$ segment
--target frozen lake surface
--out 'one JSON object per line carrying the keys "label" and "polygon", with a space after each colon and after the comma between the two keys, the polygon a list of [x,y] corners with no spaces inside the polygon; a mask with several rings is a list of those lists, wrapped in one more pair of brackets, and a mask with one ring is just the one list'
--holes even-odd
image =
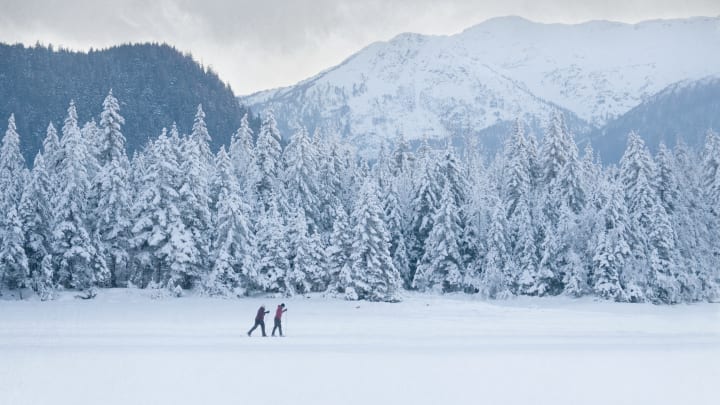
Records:
{"label": "frozen lake surface", "polygon": [[[151,299],[149,291],[103,290],[94,301],[77,300],[70,293],[53,302],[25,301],[0,301],[0,404],[448,404],[720,404],[720,304],[658,306],[560,298],[522,298],[505,301],[487,301],[465,296],[408,295],[402,304],[353,302],[317,297],[310,298],[221,300],[198,297]],[[246,335],[259,304],[272,311],[265,320],[269,335],[275,306],[283,301],[288,307],[285,338],[262,338],[258,329],[250,339]]]}

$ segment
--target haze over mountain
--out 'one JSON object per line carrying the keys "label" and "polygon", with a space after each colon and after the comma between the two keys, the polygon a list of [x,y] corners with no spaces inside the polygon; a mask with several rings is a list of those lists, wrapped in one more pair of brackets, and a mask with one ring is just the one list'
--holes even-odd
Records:
{"label": "haze over mountain", "polygon": [[685,80],[694,80],[720,73],[720,51],[719,18],[701,17],[684,19],[647,21],[636,24],[596,21],[576,25],[535,23],[518,17],[504,17],[492,19],[452,36],[431,36],[416,34],[402,34],[389,41],[371,44],[340,64],[293,86],[265,91],[241,97],[240,101],[255,111],[271,108],[275,110],[279,126],[287,132],[302,124],[311,131],[328,129],[350,138],[361,147],[377,147],[382,140],[393,139],[399,131],[408,139],[440,138],[478,133],[520,116],[538,131],[551,110],[559,108],[565,111],[573,130],[582,137],[632,109],[673,83]]}
{"label": "haze over mountain", "polygon": [[656,151],[660,142],[664,142],[667,146],[672,147],[680,140],[688,145],[698,146],[703,144],[707,130],[720,130],[720,77],[709,77],[694,81],[684,81],[672,84],[623,115],[607,123],[603,128],[595,130],[590,136],[594,145],[607,162],[618,161],[626,145],[627,134],[631,131],[637,131],[645,140],[651,150]]}

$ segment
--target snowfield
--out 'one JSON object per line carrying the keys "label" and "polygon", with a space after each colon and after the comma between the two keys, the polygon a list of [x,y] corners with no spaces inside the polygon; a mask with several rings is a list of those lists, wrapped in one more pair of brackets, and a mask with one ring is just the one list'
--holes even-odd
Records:
{"label": "snowfield", "polygon": [[[658,306],[560,298],[520,298],[507,301],[485,301],[465,296],[407,295],[402,303],[349,302],[315,296],[311,298],[222,300],[197,297],[150,299],[151,291],[103,290],[94,301],[75,300],[70,293],[53,302],[25,301],[0,301],[0,404],[463,404],[720,404],[720,304]],[[272,311],[265,323],[271,330],[274,307],[282,301],[287,304],[286,338],[261,338],[258,329],[250,339],[245,334],[260,303]]]}

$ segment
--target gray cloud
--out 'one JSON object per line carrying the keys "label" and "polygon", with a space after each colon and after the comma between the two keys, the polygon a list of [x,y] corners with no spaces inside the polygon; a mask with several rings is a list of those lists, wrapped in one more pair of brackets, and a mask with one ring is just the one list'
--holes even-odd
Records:
{"label": "gray cloud", "polygon": [[505,15],[519,15],[536,21],[572,23],[595,19],[635,22],[647,19],[720,14],[720,3],[716,0],[615,0],[593,1],[563,0],[503,0],[483,1],[461,0],[395,0],[391,1],[371,0],[204,0],[120,0],[112,1],[84,0],[44,1],[22,0],[0,0],[0,41],[32,44],[37,41],[81,49],[104,47],[125,42],[154,41],[171,43],[184,51],[189,51],[204,64],[212,66],[240,94],[277,86],[292,84],[340,61],[371,42],[388,39],[401,32],[416,32],[432,34],[453,34],[491,17]]}

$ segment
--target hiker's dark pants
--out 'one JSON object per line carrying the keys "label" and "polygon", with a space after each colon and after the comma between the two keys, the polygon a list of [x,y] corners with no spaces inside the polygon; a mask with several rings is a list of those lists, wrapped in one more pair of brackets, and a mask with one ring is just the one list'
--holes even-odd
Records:
{"label": "hiker's dark pants", "polygon": [[274,319],[274,327],[272,331],[272,336],[274,336],[276,330],[279,330],[279,335],[281,336],[284,334],[282,333],[281,320],[279,319]]}
{"label": "hiker's dark pants", "polygon": [[262,335],[265,336],[266,336],[264,320],[256,320],[254,326],[249,330],[248,334],[250,334],[259,326],[261,327]]}

